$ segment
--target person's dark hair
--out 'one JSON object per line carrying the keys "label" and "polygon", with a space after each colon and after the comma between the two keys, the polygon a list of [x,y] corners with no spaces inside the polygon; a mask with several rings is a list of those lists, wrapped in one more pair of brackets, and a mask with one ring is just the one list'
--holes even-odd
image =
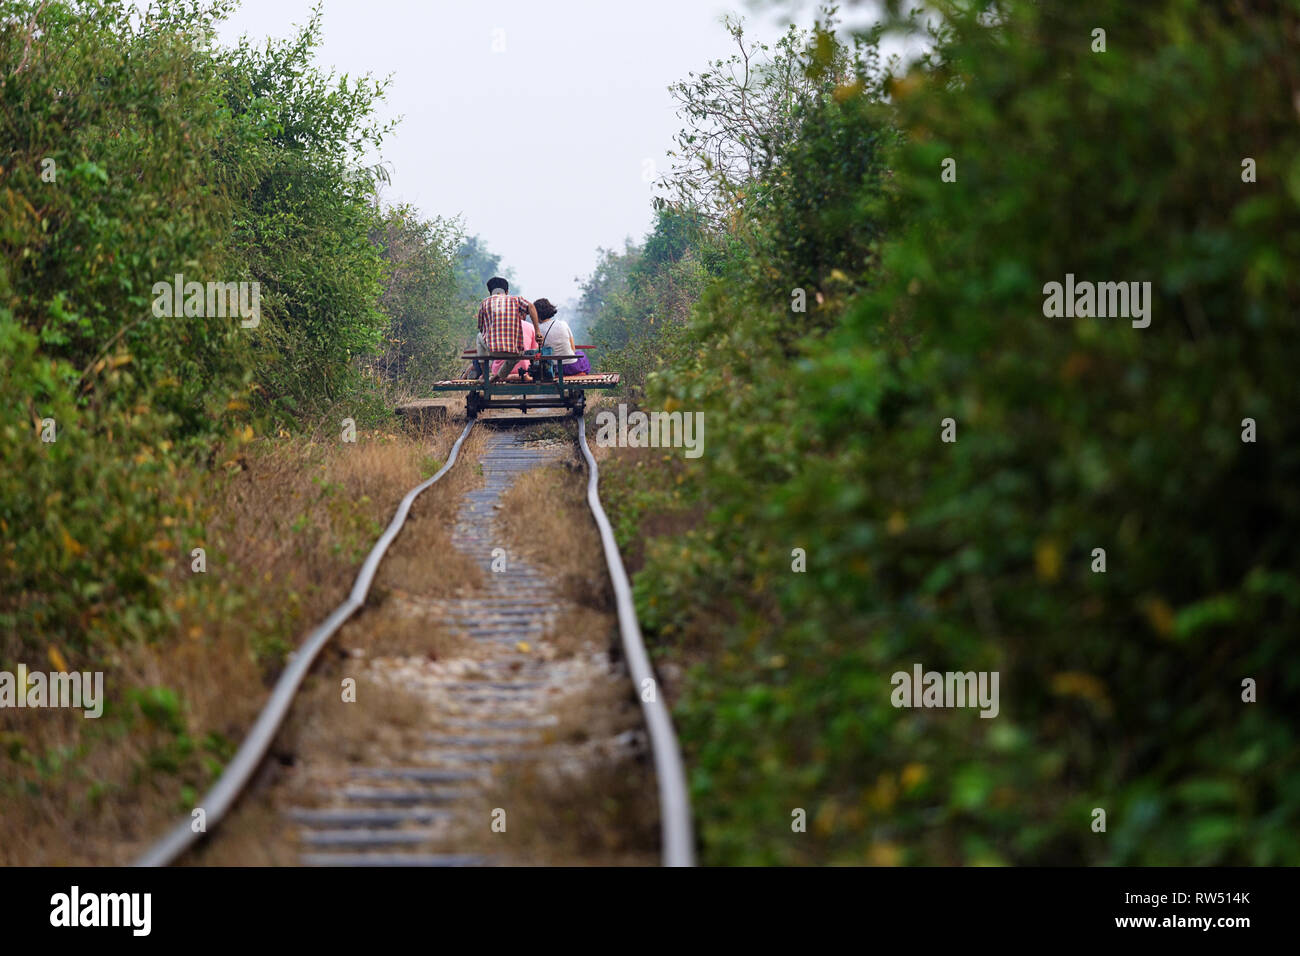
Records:
{"label": "person's dark hair", "polygon": [[509,291],[509,283],[505,278],[498,276],[489,279],[486,284],[489,293],[499,288],[507,292]]}
{"label": "person's dark hair", "polygon": [[539,320],[544,321],[553,317],[557,313],[558,309],[550,303],[548,299],[542,298],[534,301],[534,305],[537,311]]}

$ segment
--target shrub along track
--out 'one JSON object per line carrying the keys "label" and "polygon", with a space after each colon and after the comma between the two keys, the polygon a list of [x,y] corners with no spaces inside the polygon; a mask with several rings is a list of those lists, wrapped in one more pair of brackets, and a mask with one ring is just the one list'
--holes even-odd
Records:
{"label": "shrub along track", "polygon": [[[630,589],[597,493],[597,472],[579,419],[577,438],[588,468],[587,502],[596,521],[618,616],[624,666],[616,664],[600,634],[564,634],[573,606],[545,567],[535,566],[505,540],[494,514],[517,475],[569,456],[562,443],[527,443],[503,421],[489,421],[480,464],[484,482],[460,498],[448,539],[451,552],[417,554],[407,577],[436,577],[443,562],[468,559],[475,567],[468,583],[454,590],[381,589],[385,612],[402,614],[418,637],[404,646],[375,638],[367,650],[347,650],[314,670],[333,672],[317,681],[312,701],[297,701],[309,671],[347,619],[366,606],[349,630],[373,630],[371,585],[384,555],[405,524],[416,497],[450,470],[475,423],[468,423],[443,470],[411,491],[363,566],[349,599],[302,642],[252,730],[212,790],[198,804],[211,831],[244,793],[230,839],[219,833],[186,861],[380,866],[558,862],[649,862],[635,836],[605,833],[577,835],[595,814],[566,805],[566,795],[588,792],[594,805],[637,804],[654,818],[649,772],[635,772],[635,762],[648,740],[657,784],[662,862],[671,866],[693,863],[690,817],[678,748],[662,693],[658,692],[632,608]],[[177,860],[200,840],[187,817],[137,862],[160,866]],[[637,829],[637,810],[604,821],[605,829]],[[297,733],[284,731],[291,707],[300,711]],[[633,686],[648,735],[634,718]],[[583,841],[605,845],[605,854],[576,846]]]}

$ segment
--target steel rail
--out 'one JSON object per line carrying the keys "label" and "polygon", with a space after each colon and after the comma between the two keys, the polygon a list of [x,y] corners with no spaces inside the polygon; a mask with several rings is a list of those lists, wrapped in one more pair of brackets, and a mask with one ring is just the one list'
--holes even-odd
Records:
{"label": "steel rail", "polygon": [[[691,811],[680,750],[667,707],[654,675],[643,641],[635,611],[630,584],[608,519],[599,500],[598,489],[598,466],[587,444],[584,418],[578,418],[578,432],[581,449],[589,469],[587,500],[599,530],[608,569],[614,589],[621,637],[626,659],[648,729],[658,784],[660,811],[662,861],[665,866],[694,866],[694,843]],[[653,692],[648,702],[644,692],[647,680]]]}
{"label": "steel rail", "polygon": [[400,503],[390,523],[368,555],[356,578],[348,598],[321,624],[308,635],[294,654],[274,687],[266,704],[238,750],[217,781],[197,805],[204,810],[204,830],[195,832],[190,819],[181,820],[135,861],[135,866],[165,866],[174,861],[226,815],[257,769],[288,714],[296,692],[319,654],[339,628],[364,604],[381,560],[402,527],[416,497],[440,479],[455,463],[462,445],[475,423],[471,419],[453,445],[448,460],[438,472],[409,491]]}
{"label": "steel rail", "polygon": [[[261,713],[223,773],[199,803],[204,812],[204,829],[195,831],[189,818],[180,821],[135,861],[135,866],[165,866],[175,861],[225,817],[254,774],[278,732],[307,673],[331,637],[364,604],[382,558],[404,524],[415,498],[445,475],[453,465],[475,422],[470,420],[454,444],[447,461],[435,475],[411,489],[402,500],[388,526],[364,561],[348,597],[324,622],[308,634],[281,675]],[[646,722],[657,777],[660,807],[662,860],[665,866],[694,866],[692,818],[680,750],[667,707],[658,689],[637,620],[629,581],[608,520],[598,496],[598,467],[585,438],[585,419],[578,418],[579,443],[589,469],[587,499],[601,537],[604,554],[614,591],[623,649]],[[645,699],[646,680],[654,690],[651,701]]]}

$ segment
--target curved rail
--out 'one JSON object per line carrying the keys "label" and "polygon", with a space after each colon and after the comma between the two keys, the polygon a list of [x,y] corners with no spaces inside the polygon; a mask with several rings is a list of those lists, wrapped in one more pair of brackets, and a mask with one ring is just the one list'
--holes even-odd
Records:
{"label": "curved rail", "polygon": [[586,441],[584,418],[579,418],[578,431],[581,448],[589,469],[587,500],[599,529],[607,565],[614,589],[621,637],[627,662],[647,724],[658,784],[661,824],[662,858],[665,866],[694,866],[694,848],[691,812],[680,751],[667,707],[661,694],[656,691],[649,702],[642,691],[648,680],[652,689],[657,686],[635,613],[630,584],[614,538],[613,530],[598,497],[598,467]]}
{"label": "curved rail", "polygon": [[[238,750],[220,777],[198,805],[203,808],[205,828],[216,824],[224,817],[260,764],[289,710],[296,692],[318,655],[337,631],[364,603],[382,558],[402,527],[416,497],[436,482],[455,464],[461,446],[475,424],[471,419],[453,445],[448,460],[438,472],[409,491],[399,505],[392,520],[363,563],[348,597],[325,621],[310,633],[295,653],[274,687],[266,704]],[[135,866],[164,866],[170,864],[203,835],[192,828],[191,820],[186,819],[179,822],[135,862]]]}
{"label": "curved rail", "polygon": [[[462,445],[476,422],[470,420],[452,447],[448,460],[436,474],[415,487],[403,498],[389,524],[362,565],[347,600],[305,638],[280,677],[260,715],[221,776],[200,802],[205,814],[204,829],[196,832],[188,819],[180,821],[137,860],[135,866],[166,866],[174,861],[226,815],[259,766],[288,713],[296,693],[318,655],[341,626],[364,604],[382,558],[402,527],[416,497],[442,477],[455,463]],[[661,823],[662,859],[666,866],[694,866],[692,819],[681,754],[668,711],[660,693],[647,702],[643,692],[647,681],[656,684],[635,613],[631,588],[610,524],[598,497],[598,467],[585,438],[585,419],[578,418],[579,443],[589,469],[587,500],[599,530],[606,562],[614,590],[623,649],[647,724],[658,785]]]}

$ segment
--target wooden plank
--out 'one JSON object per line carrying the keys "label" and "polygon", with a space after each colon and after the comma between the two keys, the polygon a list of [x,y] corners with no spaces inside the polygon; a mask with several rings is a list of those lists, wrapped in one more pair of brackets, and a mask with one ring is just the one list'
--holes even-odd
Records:
{"label": "wooden plank", "polygon": [[[513,358],[517,361],[522,360],[530,360],[534,358],[543,359],[551,359],[570,358],[573,356],[565,356],[555,355],[545,356],[538,354],[529,354],[505,352],[494,352],[484,356],[479,355],[476,351],[466,350],[460,354],[460,359],[477,359],[504,360]],[[585,345],[575,345],[575,349],[586,350],[592,350],[598,347],[586,343]]]}
{"label": "wooden plank", "polygon": [[[620,373],[567,374],[562,382],[565,388],[576,388],[610,386],[617,385],[620,380]],[[520,381],[517,377],[498,382],[492,382],[490,387],[495,391],[505,388],[526,387],[550,391],[556,390],[561,383],[557,380],[543,383]],[[472,390],[485,388],[482,378],[446,380],[435,382],[433,388],[440,390]]]}

